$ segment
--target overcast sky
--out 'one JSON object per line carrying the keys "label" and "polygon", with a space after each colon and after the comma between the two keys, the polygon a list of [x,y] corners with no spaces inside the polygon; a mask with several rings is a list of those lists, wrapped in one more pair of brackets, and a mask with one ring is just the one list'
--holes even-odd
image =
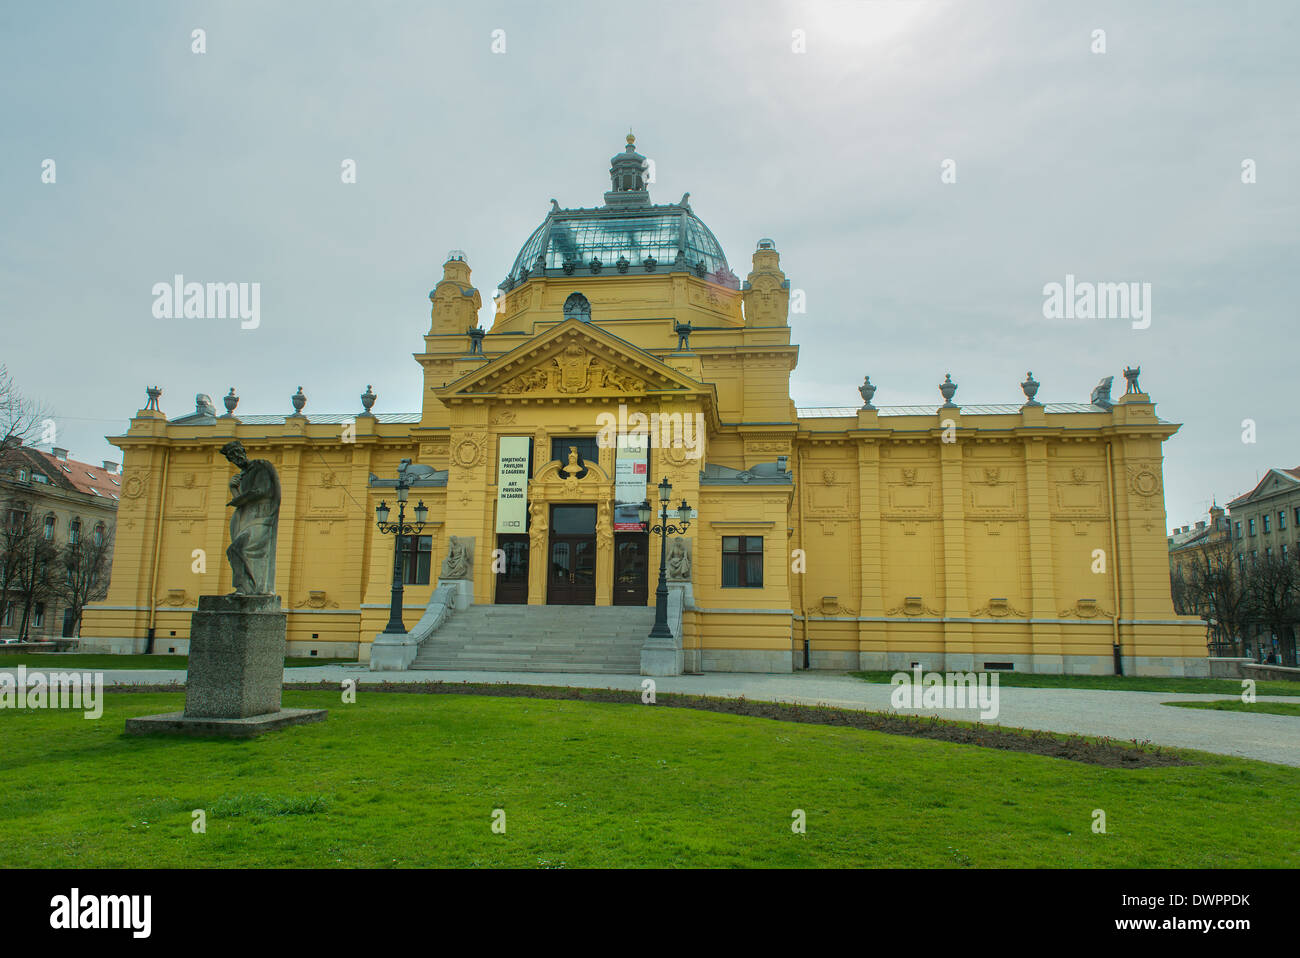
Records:
{"label": "overcast sky", "polygon": [[[1085,401],[1099,379],[1136,363],[1161,417],[1185,424],[1164,449],[1169,526],[1186,524],[1251,487],[1267,468],[1300,466],[1295,415],[1297,359],[1300,4],[1278,3],[981,2],[719,3],[143,2],[47,3],[0,6],[0,317],[0,357],[30,395],[49,404],[74,459],[120,459],[102,437],[122,432],[154,383],[169,417],[193,411],[193,395],[238,389],[241,413],[286,413],[299,384],[309,398],[305,414],[356,411],[367,383],[378,393],[377,413],[418,410],[422,375],[413,358],[429,325],[428,293],[450,248],[464,249],[485,303],[556,196],[562,206],[598,206],[628,127],[657,168],[652,200],[674,203],[685,191],[743,279],[758,238],[774,238],[792,286],[805,292],[808,311],[790,318],[800,357],[791,388],[799,405],[856,405],[862,375],[871,374],[878,405],[941,402],[936,385],[951,371],[962,403],[1018,403],[1025,371],[1034,371],[1043,401]],[[244,330],[237,320],[155,319],[152,288],[178,274],[191,281],[261,283],[261,326]],[[1128,318],[1046,320],[1043,286],[1076,281],[1151,283],[1150,328],[1136,329]],[[343,160],[356,160],[357,183],[341,183]],[[1242,443],[1242,420],[1255,420],[1257,442]],[[1242,161],[1254,160],[1257,183],[1242,183]],[[194,29],[206,31],[206,53],[192,52]],[[955,161],[956,182],[941,182],[944,160]],[[55,183],[42,183],[44,160],[55,160]],[[494,30],[504,31],[505,53],[493,53]]]}

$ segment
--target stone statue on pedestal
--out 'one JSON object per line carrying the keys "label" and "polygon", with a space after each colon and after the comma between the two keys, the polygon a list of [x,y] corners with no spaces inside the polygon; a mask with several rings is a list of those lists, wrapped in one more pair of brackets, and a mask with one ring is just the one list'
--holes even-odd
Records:
{"label": "stone statue on pedestal", "polygon": [[470,578],[472,555],[470,549],[464,538],[453,535],[449,537],[449,543],[447,556],[442,563],[440,579],[465,579]]}
{"label": "stone statue on pedestal", "polygon": [[689,581],[691,574],[691,558],[689,544],[686,540],[679,537],[673,539],[668,554],[666,562],[668,581]]}
{"label": "stone statue on pedestal", "polygon": [[286,653],[286,615],[275,589],[275,565],[281,486],[274,466],[267,460],[249,460],[241,443],[233,440],[221,448],[221,453],[241,471],[230,479],[231,543],[227,550],[235,591],[227,595],[200,595],[191,620],[184,711],[129,718],[125,724],[128,735],[157,733],[245,738],[297,724],[325,720],[324,709],[283,708],[282,701],[283,672]]}
{"label": "stone statue on pedestal", "polygon": [[274,466],[267,460],[249,460],[241,443],[235,440],[222,447],[221,453],[241,470],[229,482],[232,499],[227,505],[235,509],[230,525],[231,543],[226,552],[232,571],[233,595],[274,595],[278,516],[281,498],[280,482]]}

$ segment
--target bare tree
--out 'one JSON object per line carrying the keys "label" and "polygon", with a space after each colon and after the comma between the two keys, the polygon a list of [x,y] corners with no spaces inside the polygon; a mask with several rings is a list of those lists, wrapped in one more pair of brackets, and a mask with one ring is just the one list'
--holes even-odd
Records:
{"label": "bare tree", "polygon": [[1197,614],[1197,609],[1193,597],[1190,592],[1190,585],[1180,563],[1178,567],[1170,572],[1170,587],[1174,610],[1177,614],[1184,615]]}
{"label": "bare tree", "polygon": [[54,595],[53,576],[53,563],[58,553],[53,544],[45,539],[31,512],[30,504],[15,500],[8,503],[7,513],[0,522],[0,592],[8,603],[12,603],[15,615],[14,635],[22,641],[29,636],[36,606]]}
{"label": "bare tree", "polygon": [[[1207,624],[1207,641],[1212,651],[1227,648],[1235,655],[1244,655],[1244,637],[1250,618],[1246,589],[1246,575],[1239,562],[1230,539],[1226,538],[1206,544],[1192,556],[1182,587],[1182,600],[1187,613],[1199,615]],[[1176,593],[1174,607],[1178,607],[1179,598]]]}
{"label": "bare tree", "polygon": [[83,610],[88,603],[106,598],[109,585],[114,529],[97,526],[90,536],[81,535],[66,544],[55,566],[60,575],[57,584],[57,592],[66,602],[65,608],[71,612],[71,635],[78,635]]}
{"label": "bare tree", "polygon": [[49,414],[43,407],[22,395],[14,379],[5,366],[0,363],[0,472],[5,471],[17,447],[24,445],[34,445],[43,430],[43,425],[49,418]]}
{"label": "bare tree", "polygon": [[1300,559],[1294,556],[1285,558],[1275,554],[1267,554],[1248,563],[1245,578],[1246,603],[1250,617],[1277,638],[1283,664],[1295,665],[1295,627],[1300,618]]}

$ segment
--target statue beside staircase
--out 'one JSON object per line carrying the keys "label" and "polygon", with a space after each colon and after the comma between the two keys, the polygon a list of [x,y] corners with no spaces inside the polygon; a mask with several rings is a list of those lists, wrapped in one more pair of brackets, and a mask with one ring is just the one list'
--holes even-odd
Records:
{"label": "statue beside staircase", "polygon": [[439,579],[424,613],[414,627],[403,635],[378,634],[372,644],[370,652],[370,671],[406,671],[415,659],[420,645],[431,637],[456,610],[466,609],[473,604],[473,579],[475,536],[448,536],[448,553],[441,566]]}

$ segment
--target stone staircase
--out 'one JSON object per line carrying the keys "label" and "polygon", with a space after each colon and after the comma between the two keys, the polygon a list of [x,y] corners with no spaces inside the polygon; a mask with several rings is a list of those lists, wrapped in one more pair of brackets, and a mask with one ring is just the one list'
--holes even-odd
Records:
{"label": "stone staircase", "polygon": [[654,622],[654,607],[526,605],[474,605],[453,614],[421,644],[411,670],[471,670],[640,674],[640,651]]}

